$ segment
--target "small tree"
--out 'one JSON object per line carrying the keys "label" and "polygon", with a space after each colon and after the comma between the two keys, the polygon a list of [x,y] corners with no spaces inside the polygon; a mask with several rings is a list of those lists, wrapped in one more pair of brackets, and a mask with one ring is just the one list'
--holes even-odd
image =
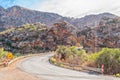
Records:
{"label": "small tree", "polygon": [[58,55],[60,60],[64,59],[66,61],[72,64],[80,64],[84,62],[86,59],[87,61],[87,55],[85,51],[86,50],[78,50],[78,48],[74,46],[59,46],[57,50],[56,51],[57,55]]}
{"label": "small tree", "polygon": [[5,52],[3,48],[0,48],[0,58],[1,60],[6,57],[7,53],[6,50]]}
{"label": "small tree", "polygon": [[98,52],[91,55],[90,56],[92,60],[96,65],[97,67],[101,67],[102,64],[104,64],[104,72],[109,74],[113,74],[120,73],[120,49],[118,48],[115,49],[114,47],[114,49],[110,48],[103,48],[102,50]]}
{"label": "small tree", "polygon": [[66,57],[66,53],[65,55],[66,51],[65,52],[66,48],[65,46],[58,46],[57,50],[56,51],[57,55],[59,56],[60,60],[64,59],[65,61]]}

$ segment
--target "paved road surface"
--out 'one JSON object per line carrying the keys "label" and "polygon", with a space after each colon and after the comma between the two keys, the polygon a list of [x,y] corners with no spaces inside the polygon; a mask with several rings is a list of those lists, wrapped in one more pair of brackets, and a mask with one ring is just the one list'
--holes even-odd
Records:
{"label": "paved road surface", "polygon": [[83,72],[77,71],[66,69],[52,65],[50,64],[48,60],[50,59],[48,58],[52,55],[50,54],[48,55],[40,56],[36,56],[25,60],[20,63],[19,64],[19,68],[24,71],[29,73],[39,78],[39,77],[43,79],[44,80],[120,80],[120,78],[117,78],[109,76],[105,76],[98,74]]}

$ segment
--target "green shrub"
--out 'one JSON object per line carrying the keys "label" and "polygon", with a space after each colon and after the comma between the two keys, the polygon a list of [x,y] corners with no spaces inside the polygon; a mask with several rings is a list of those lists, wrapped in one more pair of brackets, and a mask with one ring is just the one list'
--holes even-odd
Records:
{"label": "green shrub", "polygon": [[56,59],[52,57],[50,58],[50,62],[55,63],[56,61]]}
{"label": "green shrub", "polygon": [[14,57],[18,57],[23,55],[20,53],[14,53]]}
{"label": "green shrub", "polygon": [[63,46],[58,46],[57,50],[56,51],[57,55],[60,56],[61,61],[63,58],[65,60],[67,56],[66,53],[66,51],[67,47]]}
{"label": "green shrub", "polygon": [[114,75],[117,77],[120,77],[120,74],[118,73]]}
{"label": "green shrub", "polygon": [[96,62],[96,61],[98,58],[100,54],[100,52],[95,52],[97,53],[93,53],[89,55],[89,61]]}
{"label": "green shrub", "polygon": [[61,57],[59,57],[61,61],[63,59],[66,61],[70,63],[76,64],[80,64],[87,60],[87,55],[85,51],[86,50],[78,50],[78,48],[74,46],[59,46],[56,51],[57,55]]}
{"label": "green shrub", "polygon": [[96,53],[90,55],[89,59],[95,63],[97,67],[101,67],[102,64],[104,64],[104,67],[105,73],[114,74],[120,73],[120,49],[118,48],[113,48],[115,49],[109,48],[103,48],[102,50]]}
{"label": "green shrub", "polygon": [[4,49],[2,48],[0,48],[0,60],[1,60],[6,57],[6,56],[8,52],[4,51]]}

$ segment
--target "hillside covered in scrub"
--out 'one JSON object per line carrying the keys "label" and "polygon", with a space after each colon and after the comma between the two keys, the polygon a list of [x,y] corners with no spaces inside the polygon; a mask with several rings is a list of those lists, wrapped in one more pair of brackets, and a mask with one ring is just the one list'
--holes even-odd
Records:
{"label": "hillside covered in scrub", "polygon": [[72,46],[72,45],[80,47],[82,47],[89,53],[100,51],[101,49],[105,47],[110,48],[120,48],[120,19],[118,18],[113,18],[115,19],[109,18],[103,18],[100,22],[98,26],[96,27],[87,27],[84,29],[79,29],[79,30],[73,26],[71,24],[64,21],[62,21],[55,23],[49,30],[45,24],[38,23],[32,24],[26,24],[19,27],[9,29],[4,31],[0,33],[0,45],[5,48],[5,50],[16,52],[17,51],[21,53],[38,52],[48,50],[56,50],[57,46],[60,45],[68,45]]}
{"label": "hillside covered in scrub", "polygon": [[83,44],[84,50],[85,48],[88,52],[92,52],[90,51],[95,52],[100,50],[100,49],[105,47],[110,48],[120,48],[120,18],[113,18],[115,19],[107,18],[103,18],[100,22],[98,26],[94,28],[91,27],[90,29],[89,27],[83,30],[80,30],[77,34],[78,39],[80,42],[82,46]]}
{"label": "hillside covered in scrub", "polygon": [[[70,29],[70,27],[73,28],[70,26],[68,25],[64,22],[58,22],[60,23],[56,23],[49,29],[47,29],[45,25],[40,23],[32,24],[26,24],[16,28],[12,28],[7,30],[0,33],[0,46],[4,48],[5,50],[14,52],[25,53],[35,53],[42,52],[48,50],[54,50],[56,49],[58,45],[75,45],[79,47],[80,45],[76,37],[74,36],[75,34],[71,32],[71,30],[75,31],[72,29]],[[69,30],[68,28],[69,27]]]}

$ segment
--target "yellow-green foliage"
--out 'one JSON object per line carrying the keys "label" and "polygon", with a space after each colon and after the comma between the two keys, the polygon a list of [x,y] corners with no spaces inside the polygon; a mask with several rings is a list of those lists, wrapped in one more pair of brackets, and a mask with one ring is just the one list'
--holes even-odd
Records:
{"label": "yellow-green foliage", "polygon": [[56,49],[56,53],[61,54],[65,54],[66,52],[64,51],[68,48],[65,46],[58,46],[57,51]]}
{"label": "yellow-green foliage", "polygon": [[97,53],[90,54],[89,57],[89,61],[95,62],[98,58],[101,53],[99,52],[95,52]]}
{"label": "yellow-green foliage", "polygon": [[23,30],[34,31],[36,30],[36,26],[33,24],[24,24],[26,25],[22,25],[21,27],[16,28],[16,30],[23,31]]}
{"label": "yellow-green foliage", "polygon": [[81,50],[77,50],[79,49],[75,46],[58,46],[57,50],[56,51],[57,55],[60,56],[61,54],[61,59],[68,60],[70,61],[68,62],[73,62],[73,60],[75,64],[75,62],[78,63],[82,63],[87,60],[87,56],[86,51],[82,49]]}
{"label": "yellow-green foliage", "polygon": [[105,68],[105,73],[114,73],[112,74],[120,73],[120,49],[118,48],[103,48],[102,50],[96,53],[90,55],[90,57],[89,57],[92,62],[93,60],[95,64],[96,63],[97,66],[100,67],[101,67],[102,64],[104,64]]}
{"label": "yellow-green foliage", "polygon": [[1,60],[6,57],[6,56],[8,52],[4,51],[4,49],[2,48],[0,48],[0,60]]}
{"label": "yellow-green foliage", "polygon": [[46,29],[45,25],[41,24],[37,27],[35,24],[25,24],[19,27],[13,28],[11,28],[6,30],[2,32],[0,32],[0,34],[3,34],[11,32],[16,30],[21,31],[39,31],[46,30]]}
{"label": "yellow-green foliage", "polygon": [[8,33],[15,30],[15,28],[13,28],[0,32],[0,34],[3,34]]}
{"label": "yellow-green foliage", "polygon": [[117,77],[120,77],[120,74],[118,73],[114,75]]}
{"label": "yellow-green foliage", "polygon": [[26,24],[18,28],[18,29],[31,31],[44,30],[46,30],[45,26],[41,24],[41,26],[40,24],[38,28],[35,24]]}
{"label": "yellow-green foliage", "polygon": [[56,61],[56,59],[52,57],[50,58],[50,62],[55,63]]}

